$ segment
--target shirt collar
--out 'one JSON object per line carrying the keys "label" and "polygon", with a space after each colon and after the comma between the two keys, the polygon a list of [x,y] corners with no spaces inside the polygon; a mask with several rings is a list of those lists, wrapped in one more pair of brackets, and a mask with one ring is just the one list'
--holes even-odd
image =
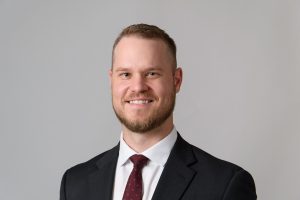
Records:
{"label": "shirt collar", "polygon": [[[157,143],[144,151],[145,152],[139,153],[147,157],[150,161],[154,162],[159,165],[164,166],[175,143],[177,139],[177,131],[175,127],[175,125],[172,130],[167,136]],[[138,153],[129,147],[123,139],[123,133],[121,133],[120,140],[120,145],[118,163],[118,167],[128,163],[129,162],[129,158],[133,155]]]}

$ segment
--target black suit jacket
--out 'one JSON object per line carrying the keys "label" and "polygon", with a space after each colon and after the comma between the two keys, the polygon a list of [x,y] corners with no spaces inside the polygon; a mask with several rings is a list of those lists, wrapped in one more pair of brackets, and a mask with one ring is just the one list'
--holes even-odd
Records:
{"label": "black suit jacket", "polygon": [[[241,168],[233,164],[216,158],[188,143],[178,134],[177,140],[172,150],[151,200],[256,200],[256,194],[254,180],[248,172]],[[117,162],[119,149],[119,144],[112,149],[101,154],[85,163],[80,164],[66,171],[61,182],[60,196],[60,200],[111,200],[114,181],[115,170]]]}

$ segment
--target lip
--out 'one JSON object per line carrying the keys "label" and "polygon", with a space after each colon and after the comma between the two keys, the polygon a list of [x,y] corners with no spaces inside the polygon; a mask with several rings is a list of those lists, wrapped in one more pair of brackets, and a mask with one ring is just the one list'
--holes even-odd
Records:
{"label": "lip", "polygon": [[147,105],[153,102],[155,100],[151,99],[148,99],[141,98],[137,99],[131,99],[124,101],[127,103],[131,105]]}

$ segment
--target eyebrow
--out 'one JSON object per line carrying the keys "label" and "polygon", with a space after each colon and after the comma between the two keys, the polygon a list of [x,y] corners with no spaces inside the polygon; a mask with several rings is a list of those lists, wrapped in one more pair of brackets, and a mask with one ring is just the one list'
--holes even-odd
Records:
{"label": "eyebrow", "polygon": [[[142,70],[145,71],[163,71],[163,68],[158,66],[150,66],[152,67],[147,67],[144,69]],[[114,66],[115,70],[113,70],[117,72],[120,71],[131,71],[131,68],[127,67],[122,67]]]}

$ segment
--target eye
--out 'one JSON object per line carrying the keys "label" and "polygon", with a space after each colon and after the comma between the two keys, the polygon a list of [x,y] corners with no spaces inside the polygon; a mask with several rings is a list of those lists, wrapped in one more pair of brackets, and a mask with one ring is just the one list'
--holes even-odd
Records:
{"label": "eye", "polygon": [[128,79],[130,77],[130,73],[126,72],[123,72],[119,74],[119,78],[120,77],[123,79]]}
{"label": "eye", "polygon": [[159,76],[160,75],[156,72],[152,71],[149,72],[145,75],[150,78],[154,78]]}

